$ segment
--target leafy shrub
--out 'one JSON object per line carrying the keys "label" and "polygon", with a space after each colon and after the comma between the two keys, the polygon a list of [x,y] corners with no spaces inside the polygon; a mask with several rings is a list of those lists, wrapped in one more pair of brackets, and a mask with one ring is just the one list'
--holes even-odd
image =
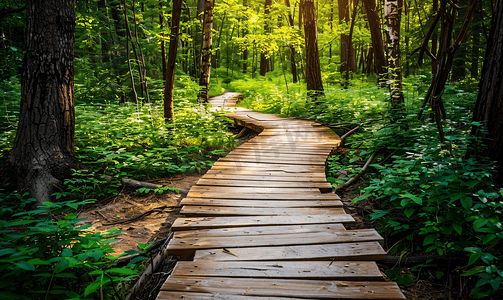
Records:
{"label": "leafy shrub", "polygon": [[[79,202],[73,201],[54,203],[47,202],[35,210],[17,213],[9,220],[0,220],[0,299],[93,299],[100,298],[101,293],[105,299],[112,299],[123,298],[125,291],[125,285],[119,283],[133,279],[139,273],[135,264],[122,268],[117,268],[115,261],[118,256],[112,256],[113,250],[109,244],[115,241],[113,237],[120,233],[117,229],[95,233],[84,230],[92,225],[79,225],[80,220],[70,209],[77,209],[79,205],[91,202],[87,200]],[[64,212],[64,217],[58,217]],[[122,255],[132,254],[128,252]]]}

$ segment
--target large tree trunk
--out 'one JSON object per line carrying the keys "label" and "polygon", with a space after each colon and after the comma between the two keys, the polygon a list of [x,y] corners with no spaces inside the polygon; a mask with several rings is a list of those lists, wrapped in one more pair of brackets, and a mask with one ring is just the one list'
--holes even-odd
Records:
{"label": "large tree trunk", "polygon": [[367,16],[369,27],[371,33],[372,49],[374,56],[374,69],[377,74],[381,74],[385,73],[386,59],[384,53],[383,41],[382,36],[380,25],[380,21],[376,7],[376,0],[363,0],[365,5],[365,9]]}
{"label": "large tree trunk", "polygon": [[[267,49],[261,49],[260,58],[260,74],[261,76],[265,76],[268,71],[269,73],[269,60],[267,56]],[[270,11],[270,7],[272,3],[272,0],[265,0],[265,9],[264,11],[265,17],[264,34],[267,34],[269,31],[269,19],[270,19],[269,15]]]}
{"label": "large tree trunk", "polygon": [[75,19],[74,8],[74,1],[62,0],[48,0],[44,1],[28,0],[26,8],[26,27],[25,42],[26,48],[23,62],[20,117],[17,132],[12,151],[9,158],[10,163],[16,171],[16,180],[20,189],[27,189],[32,197],[36,198],[38,203],[49,201],[55,184],[72,175],[71,168],[79,168],[79,164],[74,155],[74,134],[75,124],[73,68]]}
{"label": "large tree trunk", "polygon": [[309,93],[315,97],[323,94],[323,87],[321,75],[317,35],[317,22],[316,13],[313,0],[304,0],[303,14],[304,22],[305,43],[306,51],[306,80],[308,93]]}
{"label": "large tree trunk", "polygon": [[199,97],[199,102],[206,102],[208,99],[209,84],[210,78],[211,62],[212,40],[213,16],[213,12],[214,0],[206,0],[204,8],[203,35],[202,45],[201,52],[201,74],[199,84],[200,88]]}
{"label": "large tree trunk", "polygon": [[400,45],[400,32],[401,14],[403,7],[403,0],[385,0],[385,15],[388,29],[387,34],[388,67],[389,71],[389,83],[391,103],[391,108],[394,110],[393,115],[395,118],[397,111],[404,110],[404,99],[402,89],[402,75],[401,68]]}
{"label": "large tree trunk", "polygon": [[[341,57],[341,72],[345,72],[349,67],[349,71],[356,72],[356,65],[354,52],[354,48],[353,48],[348,34],[342,33],[341,36],[340,59]],[[348,25],[350,20],[349,9],[349,0],[338,0],[339,21],[342,25],[343,20]]]}
{"label": "large tree trunk", "polygon": [[474,121],[482,122],[482,127],[488,132],[484,133],[479,131],[475,127],[471,134],[482,136],[487,147],[482,154],[493,160],[498,162],[498,167],[500,183],[503,182],[503,42],[503,1],[498,1],[492,17],[491,28],[479,86],[479,92],[474,111]]}
{"label": "large tree trunk", "polygon": [[171,21],[171,28],[169,50],[165,81],[164,100],[164,115],[165,119],[172,119],[174,114],[173,107],[173,95],[174,79],[176,63],[177,50],[178,46],[179,34],[179,27],[181,14],[181,10],[182,0],[173,0],[172,16]]}

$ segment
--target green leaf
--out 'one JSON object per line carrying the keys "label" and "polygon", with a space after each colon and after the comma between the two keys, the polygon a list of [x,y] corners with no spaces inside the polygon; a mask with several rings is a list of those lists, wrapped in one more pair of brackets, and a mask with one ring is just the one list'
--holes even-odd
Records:
{"label": "green leaf", "polygon": [[108,273],[113,273],[121,275],[135,275],[138,273],[134,270],[133,270],[126,268],[113,268],[106,271]]}
{"label": "green leaf", "polygon": [[64,257],[69,257],[73,256],[72,250],[69,248],[64,248],[61,254]]}
{"label": "green leaf", "polygon": [[404,213],[407,218],[410,218],[413,214],[415,211],[415,209],[411,208],[407,209],[405,209]]}
{"label": "green leaf", "polygon": [[93,282],[87,286],[86,287],[84,293],[84,297],[86,297],[92,293],[94,293],[101,285],[101,281],[96,281],[94,282]]}
{"label": "green leaf", "polygon": [[471,198],[471,197],[466,196],[462,196],[460,200],[463,207],[463,208],[468,209],[470,209],[472,207],[473,201]]}
{"label": "green leaf", "polygon": [[0,252],[0,256],[14,253],[16,252],[15,250],[10,248],[5,248],[7,249],[1,249]]}
{"label": "green leaf", "polygon": [[437,236],[436,234],[432,234],[430,235],[429,235],[425,238],[423,242],[423,246],[430,244],[434,242]]}
{"label": "green leaf", "polygon": [[47,261],[37,258],[35,258],[28,261],[29,264],[38,265],[50,265],[51,263]]}
{"label": "green leaf", "polygon": [[412,200],[419,205],[422,205],[423,201],[421,198],[414,195],[408,192],[407,191],[404,195],[404,197],[408,198]]}
{"label": "green leaf", "polygon": [[22,269],[30,271],[35,271],[35,269],[34,265],[31,264],[26,262],[20,262],[16,264],[16,266]]}
{"label": "green leaf", "polygon": [[480,231],[478,230],[489,222],[488,220],[484,218],[479,218],[481,219],[477,219],[473,224],[473,227],[475,231]]}
{"label": "green leaf", "polygon": [[482,256],[482,252],[476,252],[474,253],[473,253],[469,255],[469,259],[468,266],[473,264],[474,263]]}
{"label": "green leaf", "polygon": [[456,223],[453,224],[453,229],[460,235],[462,235],[462,226]]}

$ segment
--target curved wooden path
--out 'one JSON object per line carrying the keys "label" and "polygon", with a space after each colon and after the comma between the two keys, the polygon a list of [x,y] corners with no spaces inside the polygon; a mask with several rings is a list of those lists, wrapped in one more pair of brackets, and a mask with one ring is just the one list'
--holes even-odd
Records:
{"label": "curved wooden path", "polygon": [[[216,162],[213,166],[191,190],[183,201],[181,213],[187,217],[177,219],[172,226],[174,236],[168,247],[168,255],[178,255],[180,259],[172,274],[163,285],[157,299],[258,299],[262,300],[305,299],[406,299],[395,282],[384,282],[375,261],[387,257],[380,244],[382,237],[374,230],[346,230],[344,225],[354,222],[353,218],[344,212],[340,198],[331,192],[331,185],[325,181],[325,160],[340,142],[340,138],[329,129],[311,121],[283,118],[273,115],[267,115],[240,108],[230,115],[238,124],[262,132]],[[211,98],[210,103],[217,109],[235,106],[239,95],[234,92]]]}

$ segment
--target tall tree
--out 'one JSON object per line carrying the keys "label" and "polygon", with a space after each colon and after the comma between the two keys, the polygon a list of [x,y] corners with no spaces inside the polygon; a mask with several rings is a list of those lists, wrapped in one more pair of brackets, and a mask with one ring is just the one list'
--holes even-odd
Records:
{"label": "tall tree", "polygon": [[[264,77],[269,70],[269,61],[268,56],[267,49],[261,49],[260,58],[260,75]],[[264,32],[266,35],[269,31],[270,21],[270,7],[272,3],[272,0],[265,0],[265,7],[264,11],[265,17]]]}
{"label": "tall tree", "polygon": [[321,76],[317,31],[317,19],[314,4],[314,0],[304,0],[303,12],[305,40],[306,56],[306,80],[308,93],[315,98],[318,96],[323,95],[323,86]]}
{"label": "tall tree", "polygon": [[[354,49],[349,39],[349,35],[345,33],[341,33],[340,55],[341,59],[341,72],[347,71],[348,67],[350,71],[355,72],[356,70],[356,64],[354,52]],[[348,26],[350,21],[349,0],[338,0],[339,22],[342,24],[344,21]]]}
{"label": "tall tree", "polygon": [[169,50],[168,57],[168,61],[166,71],[165,83],[164,96],[164,115],[165,119],[172,119],[174,114],[173,107],[173,95],[174,79],[176,64],[176,60],[178,44],[179,36],[179,27],[181,14],[182,4],[182,0],[173,0],[172,16],[171,21],[171,28]]}
{"label": "tall tree", "polygon": [[474,116],[473,120],[481,123],[486,132],[478,131],[478,127],[472,130],[472,134],[478,135],[482,137],[487,146],[484,150],[482,154],[498,162],[499,180],[503,183],[503,41],[503,1],[497,1],[495,9],[493,13],[491,26],[483,69],[479,86],[479,92],[474,111]]}
{"label": "tall tree", "polygon": [[208,100],[208,96],[210,76],[211,64],[212,40],[213,14],[214,0],[205,0],[204,7],[202,42],[201,53],[201,73],[199,83],[200,88],[199,97],[199,102],[204,102]]}
{"label": "tall tree", "polygon": [[380,24],[380,19],[377,12],[375,0],[363,0],[368,21],[368,23],[371,35],[372,48],[372,52],[374,56],[374,69],[377,74],[381,74],[385,73],[386,57],[385,59],[384,51],[382,35]]}
{"label": "tall tree", "polygon": [[21,82],[21,105],[19,122],[13,148],[9,158],[10,165],[15,169],[15,176],[19,188],[28,190],[31,196],[37,199],[38,204],[49,200],[56,183],[71,176],[72,170],[80,167],[78,162],[74,155],[74,134],[75,124],[73,67],[75,22],[74,1],[70,0],[26,0],[26,18],[25,51]]}
{"label": "tall tree", "polygon": [[385,13],[387,28],[387,49],[389,80],[390,95],[391,101],[391,106],[393,110],[404,110],[404,100],[402,88],[402,75],[401,68],[400,45],[400,34],[401,14],[403,7],[403,0],[385,0]]}
{"label": "tall tree", "polygon": [[[295,50],[293,46],[294,45],[289,44],[290,59],[291,67],[291,71],[293,79],[293,83],[297,83],[297,72],[295,56]],[[288,12],[288,20],[289,26],[293,28],[294,26],[294,21],[291,12]],[[286,7],[291,8],[289,0],[285,0],[285,3]],[[331,50],[331,45],[330,48]]]}

